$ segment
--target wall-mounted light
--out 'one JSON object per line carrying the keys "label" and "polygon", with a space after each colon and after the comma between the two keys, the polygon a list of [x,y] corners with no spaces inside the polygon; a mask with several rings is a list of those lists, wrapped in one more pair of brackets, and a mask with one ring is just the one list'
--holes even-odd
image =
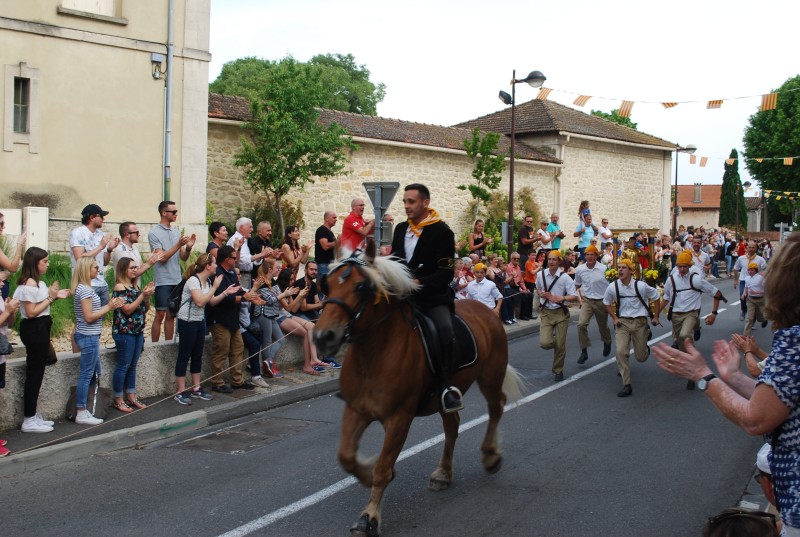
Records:
{"label": "wall-mounted light", "polygon": [[152,53],[151,56],[152,71],[152,75],[155,80],[159,80],[166,73],[161,68],[165,60],[165,55],[157,53]]}

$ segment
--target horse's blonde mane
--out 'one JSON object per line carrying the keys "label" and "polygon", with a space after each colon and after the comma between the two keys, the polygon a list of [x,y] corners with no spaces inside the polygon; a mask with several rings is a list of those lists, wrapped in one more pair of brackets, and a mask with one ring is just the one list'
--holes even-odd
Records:
{"label": "horse's blonde mane", "polygon": [[[377,294],[384,294],[401,299],[406,298],[419,288],[419,284],[415,283],[409,269],[394,256],[389,257],[377,256],[371,260],[361,251],[356,257],[365,263],[359,265],[376,290]],[[343,264],[352,255],[349,251],[343,250],[340,257],[336,259],[330,267],[330,272],[332,272]]]}

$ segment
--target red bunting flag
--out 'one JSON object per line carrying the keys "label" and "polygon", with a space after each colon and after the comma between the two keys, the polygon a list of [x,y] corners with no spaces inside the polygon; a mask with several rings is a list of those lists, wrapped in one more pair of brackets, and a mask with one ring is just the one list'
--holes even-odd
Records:
{"label": "red bunting flag", "polygon": [[787,157],[783,159],[783,161],[784,165],[791,166],[793,163],[793,157]]}
{"label": "red bunting flag", "polygon": [[708,161],[708,157],[701,157],[699,166],[701,167],[705,167]]}
{"label": "red bunting flag", "polygon": [[777,101],[778,93],[769,93],[771,94],[766,94],[762,96],[761,111],[774,110],[777,106]]}
{"label": "red bunting flag", "polygon": [[630,117],[634,103],[634,101],[622,101],[618,113],[618,117]]}
{"label": "red bunting flag", "polygon": [[591,96],[585,95],[579,95],[575,100],[573,104],[582,107],[586,105],[587,103],[591,98]]}
{"label": "red bunting flag", "polygon": [[707,104],[707,109],[717,109],[721,108],[723,101],[724,100],[709,100]]}
{"label": "red bunting flag", "polygon": [[542,87],[539,92],[536,98],[538,100],[547,100],[552,90],[553,89],[549,88]]}
{"label": "red bunting flag", "polygon": [[690,164],[696,164],[697,156],[692,154],[691,156],[690,154]]}

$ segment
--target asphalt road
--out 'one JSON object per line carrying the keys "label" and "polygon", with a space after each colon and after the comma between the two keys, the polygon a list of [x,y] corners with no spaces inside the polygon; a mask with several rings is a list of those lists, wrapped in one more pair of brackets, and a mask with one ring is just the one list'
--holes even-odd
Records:
{"label": "asphalt road", "polygon": [[[456,453],[456,478],[451,489],[434,493],[426,490],[428,476],[439,458],[439,416],[416,420],[383,503],[383,536],[441,535],[491,536],[655,536],[698,535],[706,518],[736,503],[750,480],[755,453],[761,443],[723,419],[700,391],[686,391],[684,382],[661,371],[652,359],[644,364],[633,363],[633,397],[622,399],[615,396],[621,385],[612,357],[601,358],[602,345],[592,327],[595,345],[585,366],[577,366],[577,337],[574,325],[570,328],[565,382],[554,384],[550,370],[552,354],[538,348],[538,334],[511,342],[511,360],[530,384],[530,394],[502,420],[505,462],[499,474],[487,475],[480,464],[479,446],[485,427],[485,403],[477,390],[469,391]],[[85,460],[0,479],[0,526],[4,535],[214,536],[219,535],[345,535],[367,501],[368,492],[341,471],[336,461],[342,400],[327,396],[241,419],[216,428],[132,450],[101,454]],[[708,352],[714,339],[726,338],[741,326],[736,306],[724,306],[715,326],[704,328],[699,350]],[[377,453],[382,438],[378,426],[370,427],[361,446],[363,454]],[[754,332],[763,347],[772,340],[768,329]],[[656,339],[668,331],[659,327],[653,332]]]}

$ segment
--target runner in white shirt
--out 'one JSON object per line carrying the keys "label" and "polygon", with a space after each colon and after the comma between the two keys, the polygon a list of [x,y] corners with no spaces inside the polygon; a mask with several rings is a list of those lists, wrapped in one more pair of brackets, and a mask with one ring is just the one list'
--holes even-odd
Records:
{"label": "runner in white shirt", "polygon": [[702,240],[699,236],[693,238],[692,243],[692,251],[691,249],[693,265],[698,269],[698,273],[700,274],[705,278],[709,269],[711,268],[711,258],[708,253],[704,252],[701,248],[702,244]]}
{"label": "runner in white shirt", "polygon": [[[747,268],[749,264],[755,262],[758,266],[759,273],[764,276],[767,269],[767,264],[763,257],[757,255],[757,244],[753,241],[748,241],[746,248],[746,255],[738,257],[732,269],[732,275],[734,290],[738,286],[738,290],[740,297],[744,292],[745,284],[745,280],[747,276]],[[748,310],[746,300],[741,300],[741,308],[740,321],[744,321]],[[738,285],[737,282],[737,274],[738,276]]]}
{"label": "runner in white shirt", "polygon": [[482,303],[493,310],[499,317],[502,301],[502,295],[495,284],[491,281],[485,278],[487,270],[486,264],[478,263],[473,268],[473,272],[475,279],[468,284],[466,290],[468,298]]}
{"label": "runner in white shirt", "polygon": [[748,300],[749,304],[744,331],[744,336],[749,337],[751,334],[754,321],[758,320],[763,328],[767,327],[768,322],[764,316],[764,310],[765,302],[764,298],[765,290],[765,279],[759,272],[758,263],[753,262],[748,265],[748,275],[745,280],[745,289],[741,296],[741,300]]}
{"label": "runner in white shirt", "polygon": [[541,311],[540,320],[540,347],[547,350],[554,349],[554,355],[552,371],[554,375],[554,381],[558,382],[564,379],[563,373],[564,361],[566,353],[566,339],[570,316],[565,302],[577,302],[579,298],[573,280],[560,269],[560,265],[562,256],[559,250],[552,250],[548,253],[547,262],[547,268],[542,269],[537,275],[536,286],[539,297]]}
{"label": "runner in white shirt", "polygon": [[581,299],[580,314],[578,325],[578,335],[581,353],[577,361],[578,365],[586,362],[588,358],[587,348],[592,345],[588,332],[588,327],[592,317],[594,316],[604,345],[603,350],[603,357],[609,356],[611,349],[611,335],[608,323],[608,314],[603,302],[603,297],[608,285],[605,275],[607,267],[597,261],[599,252],[595,245],[591,245],[585,250],[586,263],[578,266],[575,272],[575,286]]}

